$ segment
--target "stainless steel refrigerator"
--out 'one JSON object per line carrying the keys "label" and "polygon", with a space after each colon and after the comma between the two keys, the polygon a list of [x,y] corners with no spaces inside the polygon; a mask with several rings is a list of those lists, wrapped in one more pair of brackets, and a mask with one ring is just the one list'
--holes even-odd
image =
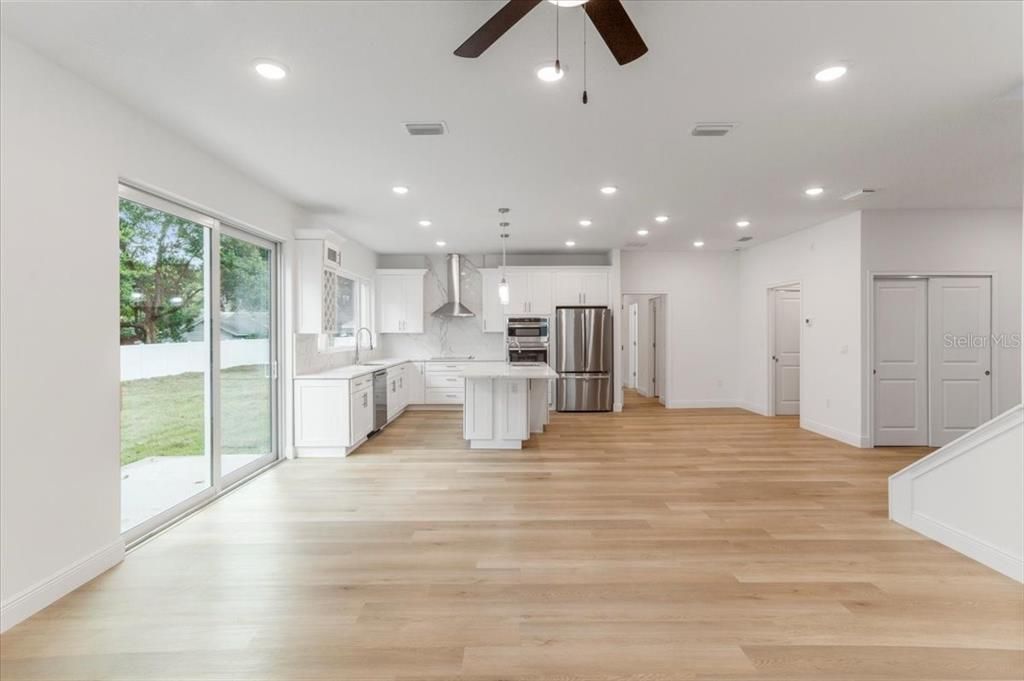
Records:
{"label": "stainless steel refrigerator", "polygon": [[611,411],[613,403],[612,388],[613,353],[613,328],[612,311],[605,307],[557,307],[555,317],[555,331],[556,355],[554,368],[559,374],[556,384],[556,410],[562,412],[585,411]]}

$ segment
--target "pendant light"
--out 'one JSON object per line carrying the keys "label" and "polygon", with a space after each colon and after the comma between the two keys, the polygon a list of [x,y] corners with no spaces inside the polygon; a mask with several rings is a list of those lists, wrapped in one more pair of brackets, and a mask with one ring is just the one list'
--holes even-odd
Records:
{"label": "pendant light", "polygon": [[[510,302],[510,290],[506,275],[506,244],[509,234],[507,230],[509,223],[505,221],[499,223],[501,230],[500,237],[502,241],[502,276],[498,288],[499,301],[503,306],[507,306]],[[509,208],[499,208],[499,214],[504,215],[509,212]]]}

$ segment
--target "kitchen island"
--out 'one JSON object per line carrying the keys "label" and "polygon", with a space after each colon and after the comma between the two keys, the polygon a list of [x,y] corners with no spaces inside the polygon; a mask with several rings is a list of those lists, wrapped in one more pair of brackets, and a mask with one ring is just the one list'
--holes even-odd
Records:
{"label": "kitchen island", "polygon": [[546,364],[534,363],[481,362],[464,368],[460,373],[464,381],[464,437],[473,449],[522,449],[522,443],[530,438],[531,434],[542,432],[549,421],[548,394],[549,382],[557,378],[557,373]]}

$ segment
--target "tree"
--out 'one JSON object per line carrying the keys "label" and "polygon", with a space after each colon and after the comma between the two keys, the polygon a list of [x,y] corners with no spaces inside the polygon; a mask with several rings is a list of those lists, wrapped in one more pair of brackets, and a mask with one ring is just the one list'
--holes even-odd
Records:
{"label": "tree", "polygon": [[120,228],[120,276],[121,344],[183,341],[186,334],[202,324],[204,305],[204,258],[207,236],[205,227],[172,215],[122,198],[119,208]]}

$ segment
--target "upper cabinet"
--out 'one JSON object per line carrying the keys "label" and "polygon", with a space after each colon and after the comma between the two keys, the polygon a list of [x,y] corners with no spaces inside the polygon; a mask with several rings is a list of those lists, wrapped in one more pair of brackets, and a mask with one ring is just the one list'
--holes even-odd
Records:
{"label": "upper cabinet", "polygon": [[609,278],[607,270],[564,270],[556,273],[554,280],[554,294],[556,306],[609,306]]}
{"label": "upper cabinet", "polygon": [[610,277],[608,268],[509,267],[504,270],[509,286],[509,305],[502,306],[498,297],[498,289],[502,274],[502,268],[482,270],[482,330],[486,333],[503,333],[505,329],[505,315],[531,315],[544,316],[553,314],[556,306],[608,306],[610,302]]}
{"label": "upper cabinet", "polygon": [[297,272],[298,284],[296,314],[296,333],[334,333],[335,326],[336,274],[341,268],[341,249],[329,240],[321,239],[296,239],[295,246],[298,263]]}
{"label": "upper cabinet", "polygon": [[425,269],[383,269],[377,271],[376,281],[377,319],[377,333],[399,333],[418,334],[424,332],[424,283]]}
{"label": "upper cabinet", "polygon": [[510,291],[510,300],[509,305],[505,307],[505,315],[548,315],[553,313],[552,294],[552,271],[539,270],[521,270],[507,271],[506,275]]}

